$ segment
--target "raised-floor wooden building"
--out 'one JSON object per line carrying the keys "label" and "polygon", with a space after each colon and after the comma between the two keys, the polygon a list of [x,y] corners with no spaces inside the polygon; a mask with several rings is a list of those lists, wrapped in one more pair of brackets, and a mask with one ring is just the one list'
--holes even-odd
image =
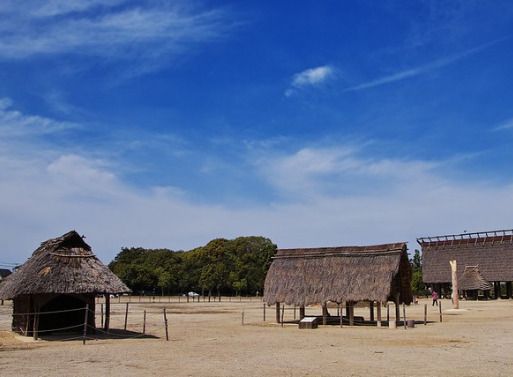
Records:
{"label": "raised-floor wooden building", "polygon": [[111,294],[130,292],[129,288],[100,261],[93,253],[90,247],[76,231],[70,231],[63,236],[45,241],[41,245],[24,264],[5,279],[0,286],[0,299],[13,299],[13,313],[12,330],[25,335],[31,335],[60,329],[81,331],[80,326],[85,320],[85,306],[89,306],[88,325],[95,329],[95,296],[104,294],[106,298],[106,319],[105,324],[108,329],[109,299]]}
{"label": "raised-floor wooden building", "polygon": [[265,282],[263,301],[269,305],[276,305],[278,314],[280,304],[300,306],[300,320],[304,315],[306,306],[318,304],[323,306],[323,317],[326,317],[326,306],[328,302],[346,303],[346,314],[351,318],[355,302],[368,301],[371,308],[371,320],[373,320],[373,304],[395,301],[397,310],[399,303],[412,303],[411,280],[411,267],[408,260],[406,242],[379,245],[338,247],[287,249],[279,249],[270,266]]}
{"label": "raised-floor wooden building", "polygon": [[449,261],[456,260],[458,281],[463,283],[459,290],[482,290],[486,294],[493,286],[493,297],[498,298],[502,296],[512,298],[513,264],[513,230],[498,230],[494,231],[468,233],[430,237],[422,237],[417,240],[422,249],[422,263],[423,281],[441,294],[448,295],[451,290],[451,270]]}

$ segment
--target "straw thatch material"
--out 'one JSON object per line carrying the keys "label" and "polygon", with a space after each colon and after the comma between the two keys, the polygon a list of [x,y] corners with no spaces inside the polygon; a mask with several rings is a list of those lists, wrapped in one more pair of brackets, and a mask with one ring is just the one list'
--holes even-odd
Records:
{"label": "straw thatch material", "polygon": [[[422,262],[423,282],[430,284],[451,282],[451,272],[449,261],[456,260],[458,266],[479,266],[480,273],[486,281],[513,281],[513,234],[509,231],[493,231],[487,232],[421,238],[417,240],[422,248]],[[457,274],[459,281],[464,273],[463,269],[458,269]]]}
{"label": "straw thatch material", "polygon": [[93,254],[90,247],[76,231],[70,231],[63,236],[45,241],[23,265],[5,279],[0,286],[0,299],[12,299],[19,296],[26,295],[57,294],[109,294],[130,292],[130,289]]}
{"label": "straw thatch material", "polygon": [[400,294],[400,301],[410,304],[412,300],[411,285],[411,269],[408,259],[405,242],[381,245],[299,249],[280,249],[274,258],[266,277],[264,291],[264,301],[270,305],[280,302],[289,305],[304,306],[314,304],[322,304],[328,301],[338,302],[361,301],[380,301],[384,302],[390,299],[394,300],[396,294]]}
{"label": "straw thatch material", "polygon": [[464,271],[459,282],[459,290],[482,290],[484,291],[492,289],[492,284],[484,279],[480,273],[478,266],[466,266]]}

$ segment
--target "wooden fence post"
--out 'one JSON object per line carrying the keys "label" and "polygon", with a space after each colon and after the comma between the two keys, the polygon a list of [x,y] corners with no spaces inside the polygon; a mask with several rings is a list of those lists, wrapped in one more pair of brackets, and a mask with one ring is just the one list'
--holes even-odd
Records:
{"label": "wooden fence post", "polygon": [[86,342],[87,330],[88,318],[89,304],[86,304],[85,311],[84,319],[83,334],[83,344],[84,346]]}
{"label": "wooden fence post", "polygon": [[168,326],[168,322],[166,312],[166,308],[163,308],[163,312],[165,328],[166,340],[167,341],[169,341]]}
{"label": "wooden fence post", "polygon": [[128,312],[129,304],[127,301],[126,306],[125,316],[124,327],[125,332],[127,329],[127,324]]}
{"label": "wooden fence post", "polygon": [[33,320],[33,339],[36,340],[37,340],[38,334],[38,315],[39,315],[35,308],[34,307]]}

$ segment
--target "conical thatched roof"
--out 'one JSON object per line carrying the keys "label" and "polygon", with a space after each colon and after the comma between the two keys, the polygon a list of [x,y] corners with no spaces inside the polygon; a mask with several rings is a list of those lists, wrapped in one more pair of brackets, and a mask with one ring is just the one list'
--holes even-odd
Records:
{"label": "conical thatched roof", "polygon": [[480,273],[478,266],[466,266],[464,272],[459,280],[459,290],[492,290],[492,284],[484,279]]}
{"label": "conical thatched roof", "polygon": [[41,245],[25,263],[3,281],[0,287],[0,299],[11,299],[21,295],[52,294],[121,293],[130,292],[130,289],[93,254],[90,247],[76,231],[70,231],[63,236],[45,241]]}
{"label": "conical thatched roof", "polygon": [[411,286],[411,268],[408,261],[405,242],[381,245],[302,249],[284,249],[278,250],[265,279],[264,301],[271,305],[277,302],[299,305],[321,304],[328,301],[342,302],[349,301],[385,301],[400,292],[402,302],[410,303],[412,299]]}

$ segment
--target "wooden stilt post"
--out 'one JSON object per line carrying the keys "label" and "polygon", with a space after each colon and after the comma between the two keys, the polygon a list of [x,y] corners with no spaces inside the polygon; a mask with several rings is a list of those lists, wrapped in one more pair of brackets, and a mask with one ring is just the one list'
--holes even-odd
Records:
{"label": "wooden stilt post", "polygon": [[338,305],[339,319],[341,329],[343,326],[343,316],[341,304],[340,302]]}
{"label": "wooden stilt post", "polygon": [[424,325],[427,325],[427,304],[424,304]]}
{"label": "wooden stilt post", "polygon": [[395,303],[395,315],[396,325],[398,325],[400,321],[400,303],[399,294],[396,294]]}
{"label": "wooden stilt post", "polygon": [[145,334],[146,326],[146,310],[144,310],[143,315],[143,329],[142,333]]}
{"label": "wooden stilt post", "polygon": [[83,332],[83,345],[85,345],[86,341],[87,332],[88,316],[89,308],[89,304],[86,304],[85,311],[84,319]]}
{"label": "wooden stilt post", "polygon": [[354,326],[354,302],[351,302],[349,308],[349,326]]}
{"label": "wooden stilt post", "polygon": [[305,306],[300,306],[299,311],[299,319],[302,320],[305,316]]}
{"label": "wooden stilt post", "polygon": [[323,325],[327,325],[327,303],[323,303],[322,307],[322,311]]}
{"label": "wooden stilt post", "polygon": [[382,323],[382,312],[381,314],[382,308],[382,302],[378,302],[377,305],[377,326],[380,327],[381,327]]}
{"label": "wooden stilt post", "polygon": [[285,303],[282,307],[281,316],[281,327],[285,326],[284,325],[284,317],[285,307]]}
{"label": "wooden stilt post", "polygon": [[244,308],[241,313],[241,325],[244,326],[244,317],[245,315]]}
{"label": "wooden stilt post", "polygon": [[128,314],[129,304],[127,301],[126,306],[125,316],[124,327],[125,332],[127,329],[127,324]]}
{"label": "wooden stilt post", "polygon": [[512,298],[512,292],[513,294],[512,286],[512,282],[510,281],[508,282],[506,282],[506,290],[507,298],[510,299]]}
{"label": "wooden stilt post", "polygon": [[275,306],[276,308],[276,323],[280,323],[280,304],[278,301]]}
{"label": "wooden stilt post", "polygon": [[444,321],[443,320],[442,315],[442,302],[440,299],[439,303],[438,308],[439,306],[439,310],[440,322]]}
{"label": "wooden stilt post", "polygon": [[387,313],[387,324],[389,323],[390,319],[390,306],[389,308],[390,303],[388,301],[386,305]]}
{"label": "wooden stilt post", "polygon": [[265,323],[266,319],[266,303],[263,303],[263,320]]}
{"label": "wooden stilt post", "polygon": [[110,320],[110,296],[107,292],[107,294],[105,294],[105,316],[104,331],[109,332]]}
{"label": "wooden stilt post", "polygon": [[369,303],[370,317],[370,321],[373,322],[374,320],[374,301],[372,301]]}
{"label": "wooden stilt post", "polygon": [[294,318],[294,322],[296,319],[296,305],[294,304],[293,308],[294,316],[293,315]]}

